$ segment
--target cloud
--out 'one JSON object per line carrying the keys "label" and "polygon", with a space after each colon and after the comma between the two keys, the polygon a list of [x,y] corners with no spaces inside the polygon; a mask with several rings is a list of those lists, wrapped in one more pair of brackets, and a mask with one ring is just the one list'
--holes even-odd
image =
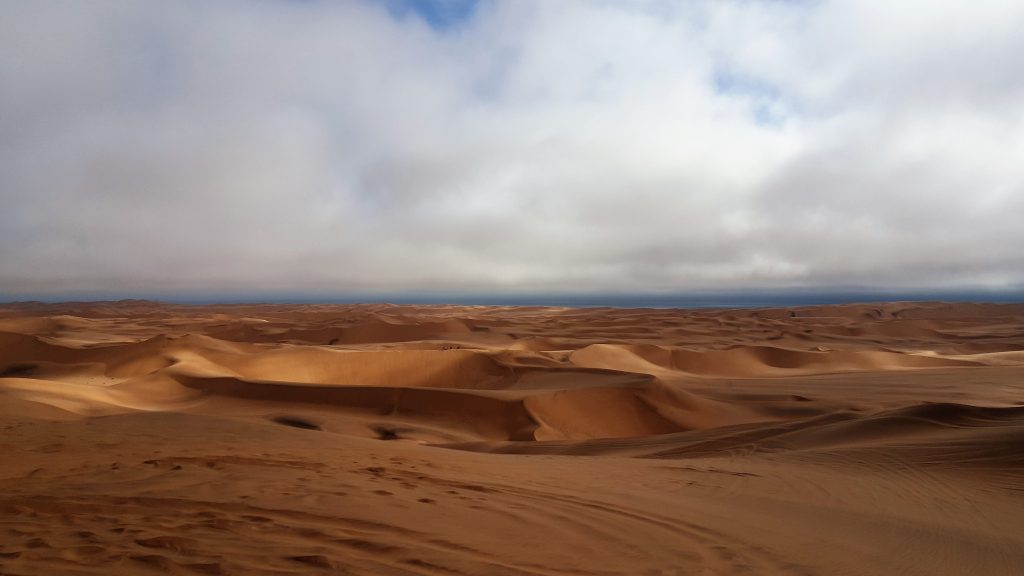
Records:
{"label": "cloud", "polygon": [[1024,35],[1024,8],[1018,2],[694,2],[327,2],[253,1],[153,3],[32,0],[0,6],[0,294],[340,293],[358,291],[623,291],[850,286],[915,288],[1024,285],[1024,163]]}

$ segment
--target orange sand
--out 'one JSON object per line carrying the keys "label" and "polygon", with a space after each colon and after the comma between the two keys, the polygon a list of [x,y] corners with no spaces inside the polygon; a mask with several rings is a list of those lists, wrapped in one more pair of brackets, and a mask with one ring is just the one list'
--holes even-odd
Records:
{"label": "orange sand", "polygon": [[0,574],[320,574],[651,575],[1024,574],[1024,305],[883,304],[759,310],[644,310],[430,306],[178,306],[130,301],[92,304],[0,305]]}

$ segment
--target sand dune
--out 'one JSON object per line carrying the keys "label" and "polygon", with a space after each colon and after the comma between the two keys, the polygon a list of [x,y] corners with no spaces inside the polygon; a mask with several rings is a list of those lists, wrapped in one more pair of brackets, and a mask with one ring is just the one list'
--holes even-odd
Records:
{"label": "sand dune", "polygon": [[771,346],[736,346],[721,350],[693,350],[682,348],[668,349],[654,345],[630,346],[599,344],[585,347],[572,353],[571,360],[578,365],[660,374],[665,370],[707,376],[744,376],[759,377],[907,368],[980,365],[981,361],[883,350],[800,350]]}
{"label": "sand dune", "polygon": [[582,309],[531,307],[260,305],[190,307],[129,300],[117,303],[19,304],[0,307],[0,574],[805,574],[1021,574],[1024,564],[1024,305],[899,303],[747,310]]}

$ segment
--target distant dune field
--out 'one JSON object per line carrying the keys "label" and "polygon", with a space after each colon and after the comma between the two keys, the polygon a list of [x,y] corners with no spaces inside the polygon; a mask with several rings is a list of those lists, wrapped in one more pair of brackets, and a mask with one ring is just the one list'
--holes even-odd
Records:
{"label": "distant dune field", "polygon": [[895,303],[776,309],[696,310],[457,306],[301,305],[180,306],[140,301],[109,303],[0,305],[0,575],[62,574],[729,575],[1024,575],[1024,305]]}

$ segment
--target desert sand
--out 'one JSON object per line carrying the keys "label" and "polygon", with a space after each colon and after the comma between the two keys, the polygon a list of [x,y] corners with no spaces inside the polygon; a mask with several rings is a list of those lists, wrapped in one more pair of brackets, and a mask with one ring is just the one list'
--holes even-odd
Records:
{"label": "desert sand", "polygon": [[114,303],[12,304],[0,307],[0,575],[76,574],[717,575],[1024,575],[1024,305],[894,303],[780,309],[696,310],[358,305],[290,305],[186,306],[126,300]]}

